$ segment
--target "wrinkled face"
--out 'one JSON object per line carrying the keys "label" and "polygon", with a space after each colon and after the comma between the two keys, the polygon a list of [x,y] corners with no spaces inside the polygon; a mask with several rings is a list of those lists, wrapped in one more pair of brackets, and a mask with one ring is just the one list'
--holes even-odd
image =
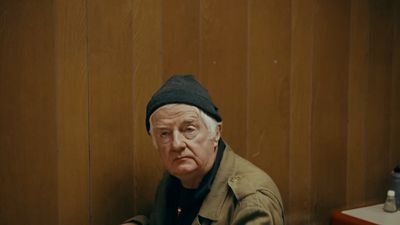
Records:
{"label": "wrinkled face", "polygon": [[[161,108],[154,113],[151,118],[153,140],[158,150],[165,168],[173,175],[182,180],[201,178],[210,170],[214,162],[216,154],[217,138],[208,136],[208,130],[201,117],[198,109],[192,106],[182,104],[178,104],[170,107]],[[219,131],[217,135],[219,138]]]}

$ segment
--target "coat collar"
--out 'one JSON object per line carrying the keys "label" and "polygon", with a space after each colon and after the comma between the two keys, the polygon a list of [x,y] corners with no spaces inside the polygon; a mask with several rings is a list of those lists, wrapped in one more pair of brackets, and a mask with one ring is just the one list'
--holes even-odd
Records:
{"label": "coat collar", "polygon": [[232,169],[235,168],[235,159],[234,154],[228,144],[226,146],[220,167],[217,173],[212,185],[209,193],[202,205],[199,212],[199,216],[209,220],[215,221],[218,220],[222,207],[224,199],[225,200],[227,193],[229,189],[227,185],[231,179],[235,179],[235,173],[236,171]]}
{"label": "coat collar", "polygon": [[[193,223],[194,225],[203,224],[198,221],[200,220],[217,221],[220,217],[222,209],[223,203],[228,193],[229,189],[233,186],[237,178],[236,173],[237,173],[236,168],[237,161],[234,153],[227,143],[224,151],[220,165],[218,171],[211,186],[210,191],[207,196],[204,200],[200,209],[198,215]],[[163,220],[165,219],[165,214],[167,187],[171,176],[167,173],[165,173],[162,181],[157,192],[161,195],[158,201],[159,201],[155,210],[157,213],[153,215],[153,219],[156,219],[155,224],[163,224]]]}

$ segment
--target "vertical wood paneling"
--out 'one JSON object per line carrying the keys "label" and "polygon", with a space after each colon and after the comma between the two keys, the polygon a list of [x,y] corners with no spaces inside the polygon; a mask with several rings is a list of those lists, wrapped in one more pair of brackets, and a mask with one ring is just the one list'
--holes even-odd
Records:
{"label": "vertical wood paneling", "polygon": [[291,66],[290,89],[290,149],[289,160],[290,164],[289,169],[289,191],[287,208],[288,220],[288,224],[310,224],[311,202],[311,153],[310,149],[311,145],[311,118],[312,114],[311,110],[312,102],[312,84],[313,46],[313,35],[315,4],[315,0],[299,1],[292,1],[291,44]]}
{"label": "vertical wood paneling", "polygon": [[393,42],[392,64],[391,97],[391,105],[390,114],[391,118],[390,123],[390,166],[394,167],[396,165],[400,165],[400,101],[400,1],[394,1],[393,4]]}
{"label": "vertical wood paneling", "polygon": [[313,78],[312,135],[312,144],[311,148],[312,156],[312,179],[313,205],[312,222],[327,224],[330,212],[332,208],[344,206],[346,198],[346,167],[347,97],[348,59],[349,51],[348,45],[349,41],[350,2],[345,0],[341,1],[329,1],[319,0],[317,4],[315,19],[314,42]]}
{"label": "vertical wood paneling", "polygon": [[246,119],[247,115],[246,108],[247,55],[247,1],[241,0],[232,1],[228,0],[213,1],[213,0],[200,1],[200,63],[199,74],[200,80],[209,91],[215,104],[220,108],[219,112],[223,119],[223,136],[234,150],[240,154],[245,156],[246,146]]}
{"label": "vertical wood paneling", "polygon": [[271,176],[277,184],[285,202],[288,202],[288,154],[289,148],[289,94],[290,60],[290,26],[291,20],[290,1],[251,1],[249,7],[249,41],[248,52],[249,56],[248,93],[247,103],[248,111],[248,137],[247,157]]}
{"label": "vertical wood paneling", "polygon": [[152,94],[172,73],[194,73],[210,92],[224,119],[223,136],[233,149],[259,166],[274,178],[283,195],[288,225],[328,224],[331,210],[375,202],[381,202],[384,198],[389,172],[400,159],[400,109],[400,2],[395,0],[341,1],[314,0],[286,1],[237,0],[201,1],[123,0],[119,1],[67,0],[20,1],[2,0],[0,7],[0,224],[100,224],[118,224],[124,219],[139,213],[148,215],[162,168],[144,125],[145,107]]}
{"label": "vertical wood paneling", "polygon": [[56,69],[57,83],[57,132],[58,154],[58,217],[59,225],[66,225],[70,224],[85,225],[89,224],[89,162],[88,139],[88,113],[87,52],[86,1],[78,0],[56,0],[54,9],[56,17],[55,20]]}
{"label": "vertical wood paneling", "polygon": [[175,0],[168,1],[162,1],[162,34],[163,71],[164,79],[168,78],[173,74],[198,74],[199,60],[199,4],[197,1]]}
{"label": "vertical wood paneling", "polygon": [[32,224],[57,224],[57,159],[56,126],[56,99],[54,67],[53,10],[51,0],[39,1],[41,2],[23,1],[9,1],[0,3],[0,106],[0,224],[23,224],[28,221]]}
{"label": "vertical wood paneling", "polygon": [[363,203],[365,196],[366,167],[365,144],[365,115],[366,105],[367,83],[366,74],[368,74],[369,62],[368,58],[369,42],[369,6],[362,0],[354,0],[351,4],[351,18],[350,44],[348,90],[348,119],[347,142],[347,194],[347,204],[352,205]]}
{"label": "vertical wood paneling", "polygon": [[391,56],[393,39],[392,24],[392,13],[390,1],[370,1],[370,59],[369,72],[366,77],[368,86],[366,119],[365,127],[366,153],[366,162],[368,166],[365,171],[368,176],[366,176],[367,187],[366,192],[366,198],[375,201],[384,201],[389,173],[392,168],[388,165],[389,159],[389,121],[391,78]]}
{"label": "vertical wood paneling", "polygon": [[156,186],[159,181],[161,171],[161,167],[157,150],[152,145],[150,136],[147,134],[145,126],[145,112],[146,106],[151,96],[159,86],[161,82],[162,67],[161,48],[161,10],[162,0],[135,0],[133,3],[133,47],[133,64],[134,70],[133,85],[133,108],[134,118],[133,122],[134,132],[133,138],[134,142],[133,149],[134,153],[133,157],[134,167],[133,173],[134,177],[134,211],[130,212],[129,217],[138,214],[148,214],[151,208]]}
{"label": "vertical wood paneling", "polygon": [[88,3],[88,46],[89,56],[88,60],[89,66],[89,104],[90,158],[91,224],[119,224],[129,212],[133,211],[133,163],[132,159],[133,153],[133,126],[132,91],[133,87],[132,80],[133,69],[132,62],[132,2],[128,0],[118,2],[91,0]]}

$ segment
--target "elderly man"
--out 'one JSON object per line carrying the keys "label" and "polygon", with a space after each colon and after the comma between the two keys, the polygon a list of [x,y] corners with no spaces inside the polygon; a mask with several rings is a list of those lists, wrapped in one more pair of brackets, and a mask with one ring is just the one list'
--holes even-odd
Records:
{"label": "elderly man", "polygon": [[143,216],[135,216],[124,224],[177,225],[211,224],[215,225],[242,224],[284,224],[283,206],[278,189],[270,177],[264,172],[246,160],[235,154],[231,149],[221,138],[221,131],[222,119],[208,94],[207,90],[190,75],[183,76],[172,76],[153,96],[147,106],[146,127],[160,156],[166,172],[157,190],[154,207],[149,219]]}

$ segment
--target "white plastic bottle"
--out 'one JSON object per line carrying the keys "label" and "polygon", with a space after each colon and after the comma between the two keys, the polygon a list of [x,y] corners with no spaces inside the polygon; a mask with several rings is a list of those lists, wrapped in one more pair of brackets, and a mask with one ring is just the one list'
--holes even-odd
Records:
{"label": "white plastic bottle", "polygon": [[387,195],[387,197],[383,207],[383,210],[387,212],[395,212],[397,211],[396,202],[395,192],[392,190],[388,190]]}

